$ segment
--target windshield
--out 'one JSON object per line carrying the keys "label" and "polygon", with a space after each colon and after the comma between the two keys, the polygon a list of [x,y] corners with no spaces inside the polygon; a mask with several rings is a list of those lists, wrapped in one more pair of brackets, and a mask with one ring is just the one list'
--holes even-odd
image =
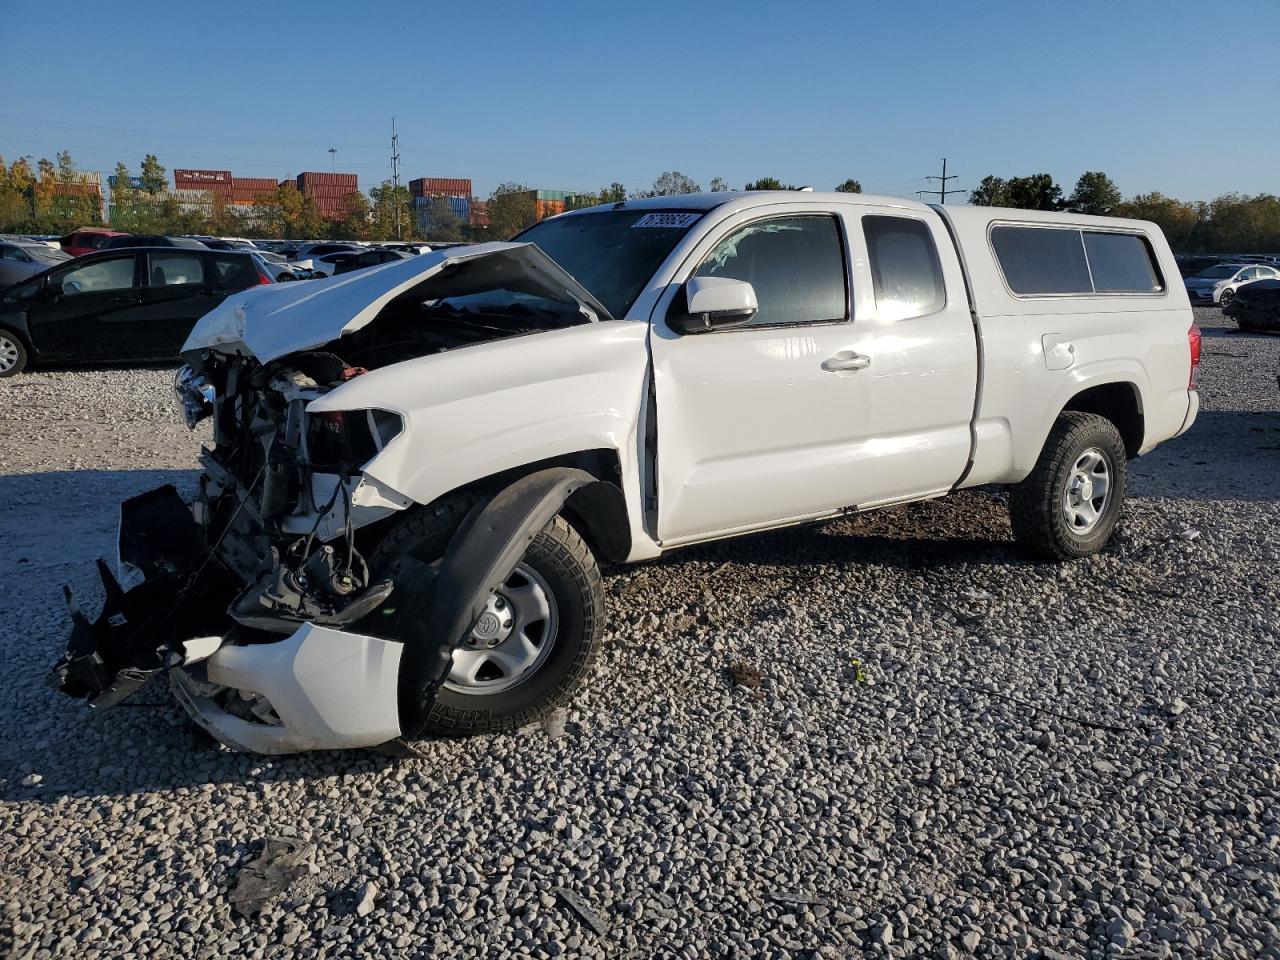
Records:
{"label": "windshield", "polygon": [[611,210],[605,212],[558,216],[536,224],[515,237],[514,241],[534,243],[599,300],[614,318],[622,318],[643,289],[650,277],[692,225],[704,215],[699,211],[677,210],[656,211],[634,210]]}
{"label": "windshield", "polygon": [[1194,276],[1198,278],[1211,279],[1220,279],[1232,277],[1242,268],[1232,265],[1218,265],[1202,271]]}

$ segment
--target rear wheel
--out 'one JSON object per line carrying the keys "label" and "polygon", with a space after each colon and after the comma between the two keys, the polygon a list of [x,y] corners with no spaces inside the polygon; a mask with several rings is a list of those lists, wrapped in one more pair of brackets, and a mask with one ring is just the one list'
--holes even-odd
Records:
{"label": "rear wheel", "polygon": [[1105,547],[1119,521],[1124,493],[1127,455],[1122,438],[1113,423],[1100,415],[1068,411],[1059,417],[1030,476],[1011,488],[1009,503],[1011,520],[1016,540],[1032,553],[1048,559],[1063,560],[1093,555]]}
{"label": "rear wheel", "polygon": [[0,379],[16,375],[26,368],[28,361],[28,352],[24,343],[16,334],[4,329],[0,329]]}

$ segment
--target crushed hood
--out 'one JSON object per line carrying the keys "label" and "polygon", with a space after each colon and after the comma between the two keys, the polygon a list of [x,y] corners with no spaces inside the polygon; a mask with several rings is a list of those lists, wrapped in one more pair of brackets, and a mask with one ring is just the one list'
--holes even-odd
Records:
{"label": "crushed hood", "polygon": [[[434,278],[440,278],[441,290],[422,289],[423,298],[460,295],[500,287],[524,291],[574,307],[589,321],[613,319],[598,300],[533,243],[486,243],[440,251],[324,279],[257,286],[230,296],[196,323],[179,353],[190,361],[203,350],[250,356],[264,362],[327,343],[367,326],[393,299],[411,295]],[[458,282],[449,284],[446,270],[467,265]]]}

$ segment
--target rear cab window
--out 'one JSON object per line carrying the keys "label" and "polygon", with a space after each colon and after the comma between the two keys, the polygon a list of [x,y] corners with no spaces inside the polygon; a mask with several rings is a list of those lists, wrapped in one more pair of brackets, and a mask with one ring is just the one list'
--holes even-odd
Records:
{"label": "rear cab window", "polygon": [[928,315],[942,310],[946,304],[946,290],[936,244],[929,226],[921,220],[903,216],[869,215],[861,218],[877,308],[880,319],[894,321]]}
{"label": "rear cab window", "polygon": [[1166,287],[1149,241],[1141,234],[1093,229],[1087,227],[993,224],[989,233],[991,246],[1008,289],[1017,297],[1062,296],[1134,295],[1159,296],[1165,293]]}

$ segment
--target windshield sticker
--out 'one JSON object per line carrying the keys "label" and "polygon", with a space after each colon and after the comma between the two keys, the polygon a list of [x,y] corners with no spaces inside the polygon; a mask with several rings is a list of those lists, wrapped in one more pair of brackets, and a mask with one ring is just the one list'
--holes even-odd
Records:
{"label": "windshield sticker", "polygon": [[643,216],[630,226],[634,228],[687,228],[699,219],[700,214],[692,213],[651,213]]}

